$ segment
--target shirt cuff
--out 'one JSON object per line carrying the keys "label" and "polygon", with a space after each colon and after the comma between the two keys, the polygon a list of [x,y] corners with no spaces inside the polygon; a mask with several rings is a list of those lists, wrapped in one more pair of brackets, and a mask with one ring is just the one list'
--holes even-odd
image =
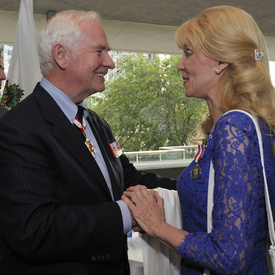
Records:
{"label": "shirt cuff", "polygon": [[126,203],[122,200],[119,200],[115,202],[119,205],[121,211],[123,222],[124,235],[125,234],[126,234],[131,230],[132,226],[132,220],[131,216],[130,211]]}

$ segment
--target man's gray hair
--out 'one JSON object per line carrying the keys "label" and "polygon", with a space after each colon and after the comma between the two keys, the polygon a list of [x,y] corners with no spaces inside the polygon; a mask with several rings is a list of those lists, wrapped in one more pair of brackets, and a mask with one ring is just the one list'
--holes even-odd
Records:
{"label": "man's gray hair", "polygon": [[62,43],[66,47],[67,47],[71,50],[73,50],[76,43],[80,41],[81,37],[81,32],[79,26],[81,22],[86,21],[99,21],[100,19],[99,15],[93,11],[68,10],[62,11],[53,16],[40,31],[38,35],[38,53],[40,61],[40,67],[42,75],[47,75],[52,69],[53,65],[52,46],[56,43]]}

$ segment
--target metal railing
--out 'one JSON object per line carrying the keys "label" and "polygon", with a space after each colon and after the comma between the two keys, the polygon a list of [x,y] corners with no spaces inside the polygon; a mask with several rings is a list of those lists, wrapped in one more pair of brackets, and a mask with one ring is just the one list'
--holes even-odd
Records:
{"label": "metal railing", "polygon": [[124,152],[131,162],[138,163],[142,162],[155,161],[173,161],[178,160],[193,159],[197,151],[197,145],[188,146],[166,147],[162,147],[158,148],[161,150],[144,151]]}

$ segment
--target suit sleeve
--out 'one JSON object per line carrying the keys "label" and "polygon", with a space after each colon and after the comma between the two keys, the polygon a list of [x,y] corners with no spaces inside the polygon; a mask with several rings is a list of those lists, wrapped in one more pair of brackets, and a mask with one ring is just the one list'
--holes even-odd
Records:
{"label": "suit sleeve", "polygon": [[159,187],[160,187],[172,190],[176,190],[176,188],[177,180],[168,178],[167,177],[163,177],[153,173],[149,173],[144,171],[140,171],[135,168],[133,164],[129,162],[128,158],[124,155],[123,154],[120,158],[123,167],[125,188],[136,185],[144,185],[149,189],[153,189]]}

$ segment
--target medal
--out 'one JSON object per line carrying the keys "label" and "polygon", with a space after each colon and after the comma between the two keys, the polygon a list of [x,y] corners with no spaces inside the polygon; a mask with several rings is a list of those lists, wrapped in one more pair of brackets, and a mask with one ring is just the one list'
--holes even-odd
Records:
{"label": "medal", "polygon": [[83,131],[83,134],[85,138],[85,144],[89,150],[90,152],[93,156],[94,157],[95,157],[96,153],[95,149],[92,143],[87,137],[85,131]]}
{"label": "medal", "polygon": [[192,169],[191,168],[190,174],[193,180],[194,179],[198,179],[201,175],[201,169],[197,163]]}
{"label": "medal", "polygon": [[116,141],[110,144],[109,145],[110,148],[114,157],[117,158],[119,158],[123,153],[123,152],[118,142],[119,141]]}
{"label": "medal", "polygon": [[96,154],[96,153],[95,149],[92,143],[87,137],[85,130],[86,126],[86,121],[84,117],[82,119],[82,123],[77,119],[79,118],[75,118],[75,119],[73,123],[75,126],[79,128],[83,135],[85,139],[85,144],[90,152],[93,156],[94,158]]}
{"label": "medal", "polygon": [[194,167],[193,166],[190,172],[190,176],[193,178],[191,179],[198,179],[201,175],[201,169],[198,164],[203,155],[204,151],[204,146],[205,145],[202,144],[198,145],[198,151],[195,157],[195,163],[196,163]]}

